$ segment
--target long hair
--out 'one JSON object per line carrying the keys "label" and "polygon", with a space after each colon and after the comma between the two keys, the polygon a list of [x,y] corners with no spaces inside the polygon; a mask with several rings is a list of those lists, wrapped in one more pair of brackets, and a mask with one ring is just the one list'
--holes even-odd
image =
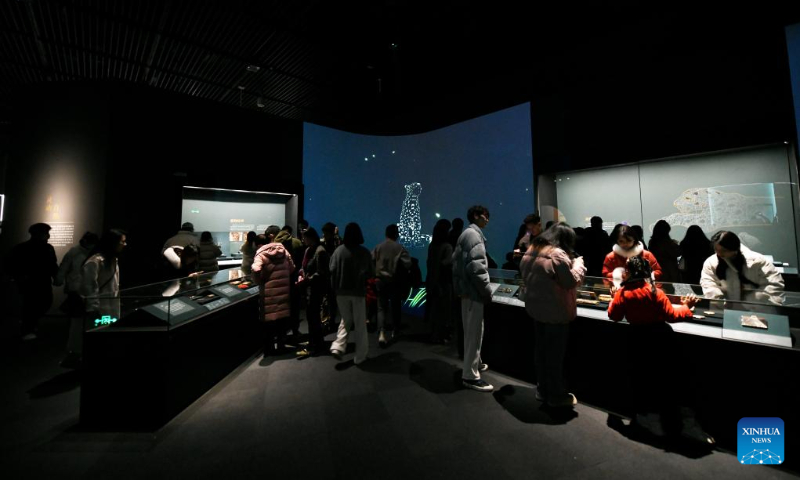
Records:
{"label": "long hair", "polygon": [[436,222],[434,227],[432,236],[431,245],[438,245],[447,242],[449,233],[451,226],[451,222],[446,219],[441,219]]}
{"label": "long hair", "polygon": [[651,238],[651,242],[658,239],[666,239],[671,238],[669,234],[671,230],[671,227],[667,221],[662,219],[655,223],[653,230]]}
{"label": "long hair", "polygon": [[359,225],[354,222],[346,224],[343,241],[343,244],[349,248],[352,248],[356,246],[364,244],[364,239],[362,231]]}
{"label": "long hair", "polygon": [[[712,245],[719,245],[729,251],[737,253],[729,260],[738,273],[738,278],[742,287],[746,284],[756,287],[758,287],[757,283],[750,280],[745,277],[743,272],[746,261],[741,251],[741,242],[739,238],[735,233],[728,231],[719,231],[712,236],[711,241]],[[720,258],[715,272],[718,278],[725,281],[727,277],[728,263],[724,259]]]}
{"label": "long hair", "polygon": [[632,233],[633,233],[637,241],[642,243],[646,250],[646,245],[644,245],[644,231],[641,225],[632,225],[630,228]]}
{"label": "long hair", "polygon": [[611,240],[612,244],[616,244],[618,240],[620,229],[627,225],[621,224],[616,224],[612,230],[609,236],[610,240]]}
{"label": "long hair", "polygon": [[564,251],[570,256],[574,255],[574,251],[576,240],[576,235],[573,229],[566,223],[560,222],[553,225],[536,238],[536,246],[548,245],[559,248]]}
{"label": "long hair", "polygon": [[250,245],[250,246],[255,248],[258,235],[257,233],[253,231],[248,231],[246,239],[246,243]]}
{"label": "long hair", "polygon": [[714,252],[710,241],[706,236],[701,227],[697,225],[691,225],[687,230],[685,235],[680,244],[681,249],[684,254],[693,252],[697,252],[701,255],[709,256]]}

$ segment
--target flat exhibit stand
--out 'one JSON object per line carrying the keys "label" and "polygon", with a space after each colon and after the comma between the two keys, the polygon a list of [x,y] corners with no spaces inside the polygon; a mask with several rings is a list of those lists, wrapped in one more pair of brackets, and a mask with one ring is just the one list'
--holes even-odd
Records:
{"label": "flat exhibit stand", "polygon": [[723,320],[722,338],[766,344],[792,348],[792,340],[790,332],[789,320],[788,316],[765,313],[755,313],[758,317],[766,320],[768,324],[768,329],[756,329],[748,327],[742,325],[741,317],[746,316],[754,315],[754,312],[735,310],[725,310]]}

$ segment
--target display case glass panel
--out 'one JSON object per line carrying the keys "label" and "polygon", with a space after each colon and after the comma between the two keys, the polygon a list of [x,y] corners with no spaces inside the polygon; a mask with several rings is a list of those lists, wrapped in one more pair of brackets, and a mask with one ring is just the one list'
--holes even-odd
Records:
{"label": "display case glass panel", "polygon": [[240,249],[246,239],[248,232],[252,231],[262,235],[269,226],[274,225],[281,227],[285,225],[295,226],[297,214],[297,195],[284,193],[252,192],[233,190],[192,187],[184,187],[183,193],[181,221],[192,223],[199,240],[200,232],[207,231],[211,233],[214,243],[218,245],[223,255],[222,261],[229,259],[241,259],[242,255]]}
{"label": "display case glass panel", "polygon": [[[559,173],[541,176],[539,182],[555,185],[556,218],[545,216],[543,220],[565,221],[573,227],[589,227],[592,216],[599,216],[604,220],[603,228],[610,233],[615,224],[642,225],[645,242],[649,241],[655,224],[664,219],[671,227],[671,238],[681,241],[690,225],[698,225],[709,238],[717,231],[724,230],[735,232],[745,246],[771,258],[783,272],[796,274],[798,262],[797,223],[798,186],[795,181],[797,169],[789,144],[772,145],[607,167],[599,169]],[[549,215],[550,209],[544,209],[543,214]]]}
{"label": "display case glass panel", "polygon": [[99,310],[86,317],[84,325],[87,332],[108,331],[123,329],[171,329],[258,294],[260,289],[241,269],[229,269],[216,272],[151,284],[122,290],[118,297],[100,296],[95,298],[100,306]]}
{"label": "display case glass panel", "polygon": [[[800,292],[782,292],[778,294],[755,290],[744,300],[706,297],[700,285],[679,283],[656,282],[657,287],[664,292],[673,304],[680,304],[682,297],[692,294],[699,298],[693,313],[693,318],[672,325],[673,329],[680,332],[789,348],[798,348],[795,339],[800,332]],[[596,277],[586,277],[577,288],[577,300],[580,316],[602,320],[609,320],[606,313],[613,298],[612,291],[613,283],[611,279]],[[518,271],[489,269],[493,292],[493,302],[524,308],[524,283]]]}

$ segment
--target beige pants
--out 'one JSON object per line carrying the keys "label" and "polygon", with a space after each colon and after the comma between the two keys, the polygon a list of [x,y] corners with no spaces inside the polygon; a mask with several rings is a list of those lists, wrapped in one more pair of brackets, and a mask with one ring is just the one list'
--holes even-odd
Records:
{"label": "beige pants", "polygon": [[346,351],[349,329],[354,325],[355,329],[354,336],[355,334],[356,352],[354,362],[358,364],[366,360],[369,348],[366,321],[366,297],[354,296],[337,295],[337,302],[339,313],[342,319],[339,325],[337,336],[331,347],[331,351],[338,351],[343,353]]}
{"label": "beige pants", "polygon": [[462,379],[473,380],[481,379],[479,369],[481,363],[480,350],[481,352],[484,326],[484,304],[467,298],[461,298],[461,304],[464,339],[464,359],[462,375]]}

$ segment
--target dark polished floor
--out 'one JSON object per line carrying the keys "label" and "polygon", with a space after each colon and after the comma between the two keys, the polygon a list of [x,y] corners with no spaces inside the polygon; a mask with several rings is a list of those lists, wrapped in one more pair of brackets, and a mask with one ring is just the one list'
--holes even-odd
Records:
{"label": "dark polished floor", "polygon": [[359,367],[352,364],[352,353],[340,363],[328,356],[297,361],[293,354],[267,359],[255,356],[162,429],[153,433],[84,431],[78,424],[79,375],[58,367],[66,337],[65,319],[49,318],[43,322],[39,341],[3,349],[0,425],[0,475],[6,479],[31,478],[307,478],[324,479],[391,478],[406,479],[637,478],[798,478],[783,468],[739,465],[734,453],[681,447],[638,435],[625,420],[581,403],[570,415],[544,409],[535,399],[532,386],[490,371],[485,377],[498,389],[493,395],[460,389],[460,367],[452,347],[423,343],[425,326],[417,320],[397,343],[379,350],[373,333],[372,359]]}

